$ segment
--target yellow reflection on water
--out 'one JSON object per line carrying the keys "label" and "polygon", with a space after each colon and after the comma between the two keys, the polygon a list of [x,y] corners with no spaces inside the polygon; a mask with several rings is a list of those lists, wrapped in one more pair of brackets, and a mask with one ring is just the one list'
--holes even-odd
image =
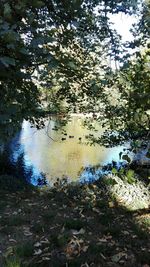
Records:
{"label": "yellow reflection on water", "polygon": [[[91,165],[103,164],[112,160],[118,160],[118,155],[120,148],[107,149],[101,146],[97,145],[93,146],[87,145],[82,142],[86,141],[85,136],[92,132],[82,126],[82,118],[78,117],[73,117],[71,122],[68,123],[64,128],[66,131],[67,135],[63,135],[62,129],[58,131],[52,130],[55,125],[55,120],[51,121],[49,127],[47,136],[46,129],[48,128],[36,131],[36,129],[30,127],[30,125],[28,122],[24,121],[20,139],[20,142],[24,145],[24,149],[26,156],[37,169],[42,172],[46,173],[49,180],[55,179],[57,177],[61,178],[64,174],[72,179],[70,180],[77,180],[78,174],[82,167],[86,166]],[[102,129],[99,126],[96,135],[100,135],[102,133]],[[67,138],[63,141],[62,138]],[[70,135],[73,138],[69,138]],[[81,143],[79,138],[81,138]]]}

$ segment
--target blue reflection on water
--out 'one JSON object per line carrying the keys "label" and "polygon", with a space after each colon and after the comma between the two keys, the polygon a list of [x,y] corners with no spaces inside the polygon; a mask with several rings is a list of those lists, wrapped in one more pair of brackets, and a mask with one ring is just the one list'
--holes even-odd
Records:
{"label": "blue reflection on water", "polygon": [[81,183],[85,183],[92,182],[101,178],[104,173],[105,172],[101,169],[100,168],[94,171],[95,172],[91,171],[90,166],[86,168],[85,169],[81,174],[79,179]]}
{"label": "blue reflection on water", "polygon": [[[117,161],[119,162],[113,162],[103,166],[99,166],[93,167],[95,166],[89,166],[84,169],[80,175],[79,180],[82,183],[91,183],[101,178],[102,178],[103,175],[107,175],[107,174],[111,173],[112,168],[115,167],[118,171],[121,168],[126,166],[126,162],[122,161]],[[112,165],[115,164],[115,166]]]}
{"label": "blue reflection on water", "polygon": [[30,183],[35,186],[39,185],[43,185],[44,183],[42,182],[45,177],[43,173],[38,170],[32,163],[27,156],[24,151],[24,145],[20,143],[19,139],[20,141],[21,130],[11,141],[9,144],[9,159],[12,164],[17,165],[21,157],[21,161],[22,167],[21,165],[22,171],[22,175],[25,177],[26,181]]}

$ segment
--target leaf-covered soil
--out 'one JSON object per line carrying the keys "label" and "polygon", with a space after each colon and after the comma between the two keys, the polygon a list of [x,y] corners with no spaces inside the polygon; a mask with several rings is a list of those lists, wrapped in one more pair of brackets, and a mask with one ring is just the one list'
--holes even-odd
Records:
{"label": "leaf-covered soil", "polygon": [[129,266],[140,267],[146,267],[150,266],[150,216],[147,209],[135,211],[130,211],[122,207],[112,199],[103,184],[98,182],[92,185],[87,185],[67,186],[50,189],[38,189],[27,191],[20,191],[13,193],[5,191],[0,191],[0,267],[22,267],[26,266],[31,267],[39,266],[44,267],[102,267]]}

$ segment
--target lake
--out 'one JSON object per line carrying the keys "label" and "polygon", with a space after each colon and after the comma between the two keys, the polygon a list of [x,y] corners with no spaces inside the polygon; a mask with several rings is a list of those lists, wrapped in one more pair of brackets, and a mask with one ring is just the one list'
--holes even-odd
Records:
{"label": "lake", "polygon": [[[11,144],[12,157],[15,162],[20,154],[24,151],[24,165],[27,170],[31,165],[33,168],[32,183],[37,184],[37,178],[40,174],[40,172],[45,173],[49,184],[53,184],[57,178],[68,177],[72,181],[86,181],[99,178],[99,172],[93,174],[90,170],[90,166],[103,165],[111,162],[112,160],[119,161],[119,153],[124,147],[120,146],[112,148],[106,148],[97,144],[91,146],[84,143],[87,142],[86,136],[92,132],[83,127],[83,120],[82,116],[73,116],[71,121],[69,121],[67,125],[58,130],[57,127],[58,123],[54,116],[51,121],[47,123],[45,129],[38,130],[30,125],[30,123],[26,121],[23,122],[21,131],[13,140]],[[100,136],[104,130],[96,124],[97,132],[93,132],[94,136]]]}

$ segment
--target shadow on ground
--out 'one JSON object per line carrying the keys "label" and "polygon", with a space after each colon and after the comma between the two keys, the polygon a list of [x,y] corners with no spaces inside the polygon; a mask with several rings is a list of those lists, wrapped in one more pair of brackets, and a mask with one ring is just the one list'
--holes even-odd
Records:
{"label": "shadow on ground", "polygon": [[0,191],[0,266],[5,267],[34,267],[38,266],[43,267],[95,267],[106,267],[125,266],[148,267],[150,264],[150,245],[149,240],[150,218],[148,209],[130,211],[122,207],[113,199],[112,199],[103,182],[96,182],[95,184],[74,186],[70,185],[58,186],[52,189],[36,189],[28,191],[19,191],[12,193],[5,191]]}

